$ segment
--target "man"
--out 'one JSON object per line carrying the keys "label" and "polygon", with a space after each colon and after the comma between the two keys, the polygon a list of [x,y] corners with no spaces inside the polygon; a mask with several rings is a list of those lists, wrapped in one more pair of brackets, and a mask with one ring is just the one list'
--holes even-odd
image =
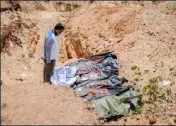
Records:
{"label": "man", "polygon": [[46,35],[45,36],[44,48],[43,57],[45,65],[44,66],[44,71],[43,75],[44,79],[44,82],[48,82],[48,83],[52,84],[50,80],[50,79],[53,74],[54,69],[56,60],[58,56],[59,51],[58,48],[58,44],[56,38],[56,36],[58,36],[63,32],[64,28],[64,26],[62,24],[58,23],[54,28],[54,30],[51,30],[47,31]]}

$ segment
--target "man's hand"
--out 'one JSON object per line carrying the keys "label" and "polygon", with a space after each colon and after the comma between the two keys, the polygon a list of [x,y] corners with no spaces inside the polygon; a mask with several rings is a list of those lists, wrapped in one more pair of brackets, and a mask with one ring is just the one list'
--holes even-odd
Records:
{"label": "man's hand", "polygon": [[46,68],[49,68],[51,65],[51,63],[47,63],[45,64]]}

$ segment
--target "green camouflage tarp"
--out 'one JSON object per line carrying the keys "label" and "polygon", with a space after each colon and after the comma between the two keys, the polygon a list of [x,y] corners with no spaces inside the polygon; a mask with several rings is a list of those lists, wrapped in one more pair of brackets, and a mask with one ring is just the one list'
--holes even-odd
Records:
{"label": "green camouflage tarp", "polygon": [[99,118],[104,118],[104,119],[119,115],[126,115],[124,116],[130,115],[134,113],[136,108],[138,108],[140,104],[140,91],[138,89],[132,88],[131,89],[118,96],[107,96],[97,100],[93,100],[90,102],[91,106],[95,109],[96,112],[99,116]]}

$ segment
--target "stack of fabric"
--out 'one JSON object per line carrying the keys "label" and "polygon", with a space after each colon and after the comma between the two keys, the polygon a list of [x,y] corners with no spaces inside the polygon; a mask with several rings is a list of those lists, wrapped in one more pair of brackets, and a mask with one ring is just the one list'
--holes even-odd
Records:
{"label": "stack of fabric", "polygon": [[109,118],[119,115],[126,115],[124,116],[130,115],[136,111],[136,109],[138,109],[140,105],[140,91],[136,88],[132,86],[122,86],[123,83],[128,81],[127,79],[123,78],[118,75],[118,71],[119,69],[117,64],[116,61],[117,58],[115,54],[111,52],[106,53],[92,56],[87,58],[81,59],[78,60],[70,64],[68,64],[62,68],[56,68],[53,76],[51,80],[54,84],[58,84],[61,83],[65,85],[67,85],[74,89],[77,95],[85,99],[92,107],[96,111],[100,118],[106,119]]}

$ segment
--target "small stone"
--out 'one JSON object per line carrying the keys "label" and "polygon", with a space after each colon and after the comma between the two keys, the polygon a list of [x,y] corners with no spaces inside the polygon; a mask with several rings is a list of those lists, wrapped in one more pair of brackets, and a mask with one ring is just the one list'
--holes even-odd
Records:
{"label": "small stone", "polygon": [[28,67],[24,67],[25,71],[26,70],[30,69]]}
{"label": "small stone", "polygon": [[5,104],[4,102],[2,105],[2,108],[6,108],[7,106],[6,102]]}
{"label": "small stone", "polygon": [[156,123],[156,119],[154,118],[149,118],[149,122],[151,126],[152,125]]}
{"label": "small stone", "polygon": [[136,120],[141,120],[138,118],[136,118]]}
{"label": "small stone", "polygon": [[127,122],[127,120],[128,119],[124,118],[124,122]]}
{"label": "small stone", "polygon": [[103,119],[101,119],[99,120],[100,124],[104,124],[105,123]]}
{"label": "small stone", "polygon": [[24,78],[28,75],[24,74],[20,74],[18,77],[18,80],[22,81],[26,79]]}

